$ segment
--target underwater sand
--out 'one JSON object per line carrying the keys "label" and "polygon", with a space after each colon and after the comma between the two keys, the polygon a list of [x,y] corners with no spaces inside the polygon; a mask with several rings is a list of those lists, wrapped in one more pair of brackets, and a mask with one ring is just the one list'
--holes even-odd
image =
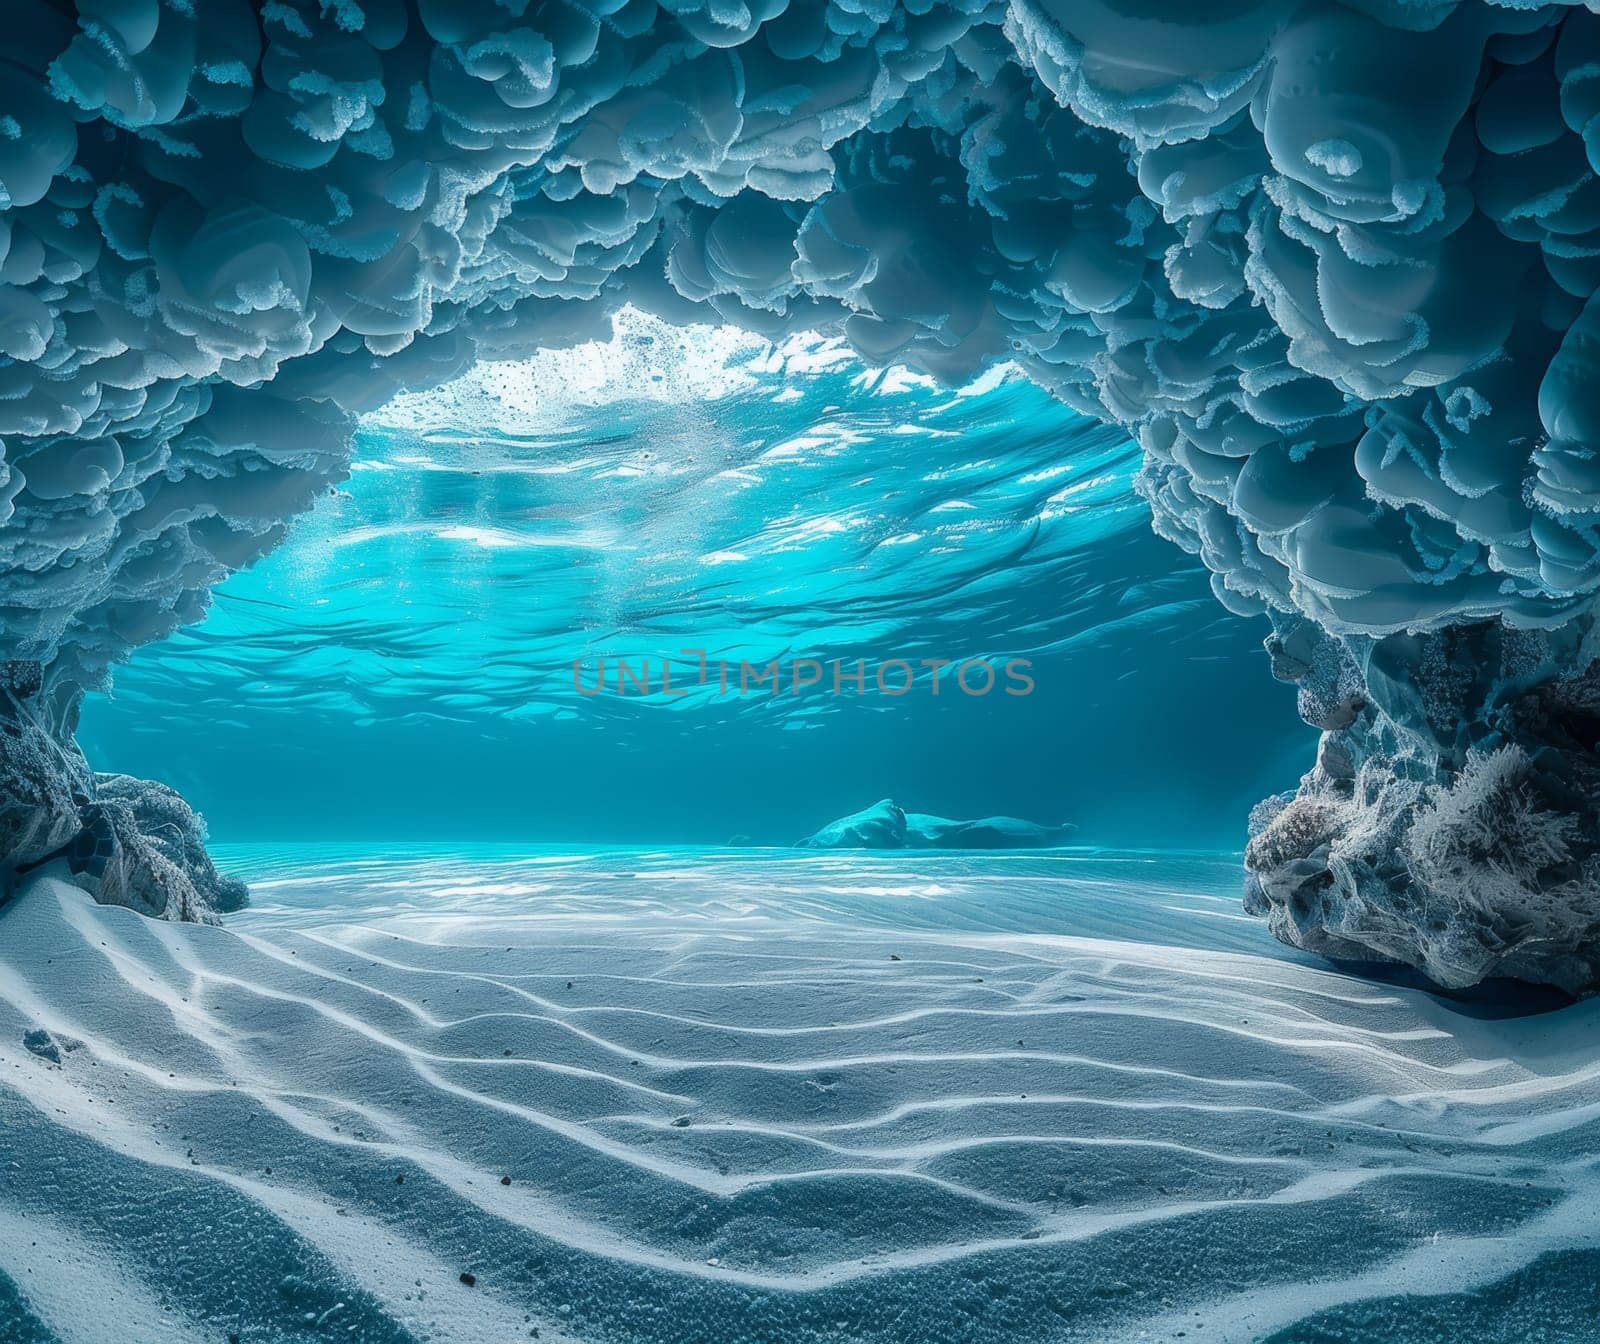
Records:
{"label": "underwater sand", "polygon": [[682,850],[541,852],[220,847],[222,864],[253,880],[255,907],[222,929],[155,923],[42,878],[0,913],[0,1341],[30,1341],[686,1341],[1565,1340],[1593,1339],[1600,1304],[1599,1003],[1511,1019],[1344,973],[1280,947],[1239,911],[1237,859],[1202,855],[878,856]]}

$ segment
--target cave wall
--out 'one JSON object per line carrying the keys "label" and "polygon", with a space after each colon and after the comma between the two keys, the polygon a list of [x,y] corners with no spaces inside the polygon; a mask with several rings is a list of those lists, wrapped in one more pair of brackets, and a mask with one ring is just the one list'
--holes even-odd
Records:
{"label": "cave wall", "polygon": [[[1485,965],[1543,979],[1534,930],[1553,920],[1582,942],[1597,898],[1577,832],[1592,820],[1586,638],[1600,571],[1597,346],[1600,341],[1600,19],[1584,7],[1461,0],[1260,0],[1228,6],[1098,0],[914,3],[659,0],[76,0],[13,0],[0,88],[0,651],[41,688],[7,700],[3,755],[11,871],[77,816],[79,848],[103,848],[112,799],[70,747],[74,700],[131,650],[203,615],[212,584],[260,555],[347,470],[353,421],[401,388],[437,384],[474,363],[595,337],[624,302],[679,320],[841,331],[863,355],[958,379],[1008,358],[1078,410],[1127,427],[1146,455],[1139,483],[1163,534],[1202,558],[1229,608],[1309,623],[1331,651],[1301,660],[1364,704],[1307,778],[1300,800],[1257,822],[1250,898],[1303,945],[1400,957],[1460,979]],[[1409,836],[1460,791],[1522,797],[1558,819],[1478,844],[1427,842],[1445,868],[1477,853],[1478,874],[1416,913],[1417,858],[1397,838],[1352,890],[1390,921],[1473,925],[1475,903],[1522,908],[1499,871],[1541,893],[1540,919],[1501,928],[1518,956],[1442,960],[1350,913],[1317,915],[1284,869],[1320,853],[1310,815],[1344,788],[1342,751],[1361,791],[1388,789]],[[192,916],[190,896],[145,875],[100,894]],[[1437,689],[1437,651],[1474,663],[1470,691]],[[1526,631],[1543,652],[1500,671]]]}

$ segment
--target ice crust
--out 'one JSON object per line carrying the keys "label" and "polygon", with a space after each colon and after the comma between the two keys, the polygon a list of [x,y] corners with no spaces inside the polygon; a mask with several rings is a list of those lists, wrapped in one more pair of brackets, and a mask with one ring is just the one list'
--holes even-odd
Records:
{"label": "ice crust", "polygon": [[[1573,676],[1600,581],[1600,472],[1594,453],[1600,367],[1600,17],[1577,5],[1401,0],[1237,4],[933,0],[581,0],[539,7],[517,0],[13,0],[0,70],[0,629],[5,655],[40,668],[39,721],[68,726],[77,696],[131,649],[202,615],[212,583],[262,554],[347,468],[353,421],[401,389],[439,384],[474,363],[596,336],[625,301],[673,320],[728,322],[762,332],[840,330],[869,361],[896,361],[954,380],[1009,358],[1076,409],[1127,426],[1146,454],[1139,485],[1162,533],[1202,558],[1231,609],[1313,621],[1359,670],[1366,649],[1411,640],[1420,653],[1391,660],[1414,700],[1385,719],[1399,738],[1364,754],[1370,776],[1402,759],[1426,789],[1454,790],[1467,756],[1437,746],[1440,702],[1414,673],[1465,625],[1471,650],[1527,630],[1526,665],[1486,698],[1533,703],[1514,715],[1531,795],[1594,833],[1588,745],[1536,727],[1543,683]],[[1569,932],[1600,907],[1587,877],[1551,877],[1538,847],[1515,862]],[[1257,893],[1287,909],[1277,880]]]}

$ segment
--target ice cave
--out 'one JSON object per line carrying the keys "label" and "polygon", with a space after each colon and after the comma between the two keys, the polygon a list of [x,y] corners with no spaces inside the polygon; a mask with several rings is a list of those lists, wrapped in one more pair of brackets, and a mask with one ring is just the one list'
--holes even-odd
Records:
{"label": "ice cave", "polygon": [[1552,0],[7,0],[0,38],[0,1343],[557,1340],[601,1344],[1600,1340],[1600,604],[1600,7]]}

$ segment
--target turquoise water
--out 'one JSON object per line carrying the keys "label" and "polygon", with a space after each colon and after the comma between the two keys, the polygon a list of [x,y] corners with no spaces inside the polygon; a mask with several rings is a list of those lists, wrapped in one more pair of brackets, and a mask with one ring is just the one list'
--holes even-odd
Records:
{"label": "turquoise water", "polygon": [[[138,655],[86,710],[82,741],[97,766],[167,779],[198,804],[221,839],[376,837],[785,843],[886,795],[915,810],[1075,822],[1094,843],[1239,846],[1244,812],[1262,793],[1291,785],[1310,755],[1288,691],[1271,683],[1259,646],[1266,626],[1224,614],[1191,559],[1150,533],[1147,509],[1130,488],[1138,454],[1120,432],[1084,420],[1024,380],[1001,372],[957,391],[896,370],[866,370],[837,345],[813,337],[779,346],[714,329],[675,330],[634,317],[611,342],[485,368],[447,389],[403,399],[363,426],[350,479],[294,526],[276,554],[221,586],[209,619]],[[782,686],[751,680],[776,660]],[[936,679],[922,660],[949,660]]]}

